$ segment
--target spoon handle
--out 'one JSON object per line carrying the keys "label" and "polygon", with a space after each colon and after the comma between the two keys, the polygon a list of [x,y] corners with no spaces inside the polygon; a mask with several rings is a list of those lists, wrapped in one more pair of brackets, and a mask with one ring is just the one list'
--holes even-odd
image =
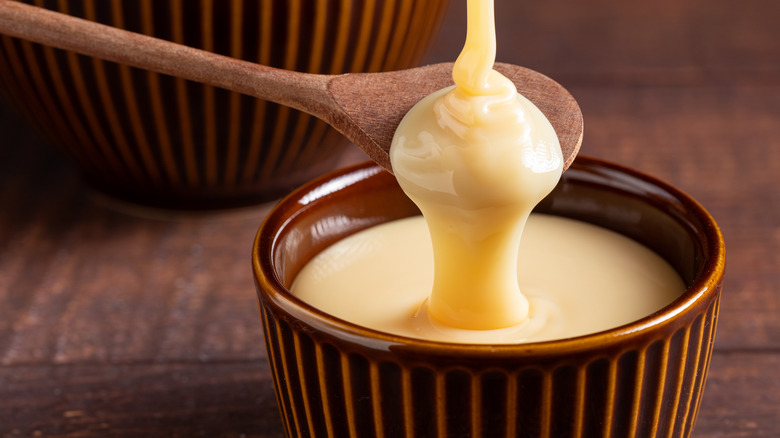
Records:
{"label": "spoon handle", "polygon": [[327,120],[332,116],[332,99],[327,89],[327,84],[334,76],[303,73],[277,69],[224,56],[86,20],[38,7],[11,0],[0,0],[0,33],[102,59],[158,72],[223,88],[295,108]]}

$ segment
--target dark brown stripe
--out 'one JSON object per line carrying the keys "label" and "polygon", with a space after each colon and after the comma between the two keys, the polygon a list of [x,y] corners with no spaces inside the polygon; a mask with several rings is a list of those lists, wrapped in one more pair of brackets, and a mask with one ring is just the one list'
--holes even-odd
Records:
{"label": "dark brown stripe", "polygon": [[292,412],[293,422],[295,429],[302,436],[306,436],[310,433],[305,421],[305,409],[302,403],[299,391],[294,391],[293,388],[300,388],[297,370],[295,366],[296,362],[294,350],[293,333],[287,324],[281,324],[277,320],[276,325],[277,342],[279,346],[279,354],[281,359],[282,377],[276,384],[284,382],[285,386],[286,400],[289,405],[289,411]]}
{"label": "dark brown stripe", "polygon": [[[260,304],[259,309],[263,330],[263,336],[266,349],[269,368],[273,376],[279,376],[281,371],[277,362],[280,354],[276,340],[275,321],[266,309]],[[288,435],[292,432],[288,421],[292,414],[289,410],[285,398],[284,392],[280,384],[274,383],[274,388],[278,406],[281,412],[283,424]]]}
{"label": "dark brown stripe", "polygon": [[[228,187],[233,187],[238,179],[238,164],[241,136],[242,115],[241,108],[241,94],[230,91],[228,109],[229,119],[227,125],[228,132],[227,139],[227,148],[225,160],[224,177],[224,184]],[[230,56],[238,59],[242,58],[243,50],[244,13],[243,2],[232,2],[230,10]]]}
{"label": "dark brown stripe", "polygon": [[[248,182],[258,179],[258,168],[261,162],[268,153],[268,138],[273,135],[273,120],[268,117],[278,109],[278,105],[272,104],[262,100],[257,100],[255,109],[256,115],[254,126],[250,139],[250,149],[248,153],[243,173],[243,181]],[[274,33],[277,32],[273,18],[276,13],[273,0],[263,0],[259,13],[260,20],[259,31],[259,44],[258,63],[265,65],[271,65],[274,47],[272,43]]]}
{"label": "dark brown stripe", "polygon": [[393,40],[390,38],[392,29],[396,26],[392,19],[393,12],[397,2],[394,0],[384,0],[380,14],[378,30],[373,52],[366,71],[373,72],[381,71],[383,62],[389,50],[388,43]]}
{"label": "dark brown stripe", "polygon": [[[183,153],[184,166],[187,184],[191,187],[196,187],[200,185],[197,157],[197,153],[192,132],[193,127],[190,109],[190,101],[187,91],[188,84],[184,79],[175,78],[175,91],[180,139],[180,146]],[[181,44],[185,44],[185,18],[182,12],[184,7],[181,0],[171,0],[169,13],[171,18],[172,41]],[[151,23],[153,19],[151,0],[144,0],[143,6],[144,18],[144,23]]]}
{"label": "dark brown stripe", "polygon": [[[158,114],[161,106],[160,101],[159,84],[156,80],[156,75],[150,73],[147,77],[150,90],[159,90],[155,92],[149,92],[149,99],[153,102],[150,111],[153,115],[153,120],[157,121],[156,131],[158,136],[156,148],[158,153],[153,152],[141,114],[138,98],[139,92],[135,87],[132,79],[131,68],[125,65],[118,65],[120,86],[122,90],[130,128],[134,139],[143,154],[149,158],[145,160],[152,174],[159,172],[165,175],[165,180],[175,185],[180,179],[177,169],[175,160],[171,152],[170,140],[167,127],[167,123],[163,114]],[[126,29],[121,0],[112,0],[111,5],[112,26]],[[163,170],[157,171],[155,162],[148,162],[152,157],[158,159]],[[151,33],[151,29],[146,29],[147,33]]]}
{"label": "dark brown stripe", "polygon": [[355,38],[356,44],[352,58],[353,58],[349,72],[356,72],[364,71],[367,67],[367,60],[369,55],[369,51],[374,51],[380,49],[375,46],[370,44],[371,40],[371,34],[374,23],[375,0],[364,0],[359,3],[361,11],[357,21],[359,30]]}
{"label": "dark brown stripe", "polygon": [[[204,151],[203,162],[200,167],[205,169],[205,178],[201,183],[208,187],[212,187],[217,184],[218,176],[218,169],[216,116],[215,111],[217,111],[215,92],[215,88],[212,86],[198,84],[203,95],[203,104],[201,116],[204,124]],[[214,24],[212,20],[214,9],[214,5],[212,0],[201,0],[201,4],[202,15],[200,24],[201,28],[201,48],[210,52],[215,52],[215,43]]]}

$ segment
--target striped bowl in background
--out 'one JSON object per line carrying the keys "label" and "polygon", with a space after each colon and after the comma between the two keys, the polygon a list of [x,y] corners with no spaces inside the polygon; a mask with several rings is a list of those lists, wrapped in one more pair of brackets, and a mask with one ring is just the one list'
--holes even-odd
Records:
{"label": "striped bowl in background", "polygon": [[[11,102],[76,162],[88,182],[99,190],[119,198],[158,207],[198,209],[246,205],[269,200],[334,167],[349,144],[342,136],[319,120],[295,110],[222,89],[88,57],[4,36],[0,38],[0,88]],[[448,0],[27,0],[32,4],[86,19],[264,65],[306,72],[331,74],[396,70],[415,66],[435,32]]]}
{"label": "striped bowl in background", "polygon": [[[412,438],[487,437],[604,438],[630,437],[685,438],[692,434],[705,382],[714,340],[725,259],[724,241],[713,218],[691,198],[666,184],[623,167],[579,156],[554,192],[539,206],[537,211],[579,219],[617,231],[655,250],[679,272],[689,288],[681,297],[663,309],[629,325],[586,336],[548,342],[497,346],[438,343],[389,335],[342,321],[307,305],[290,294],[287,288],[305,263],[330,244],[363,228],[419,213],[390,176],[370,164],[352,168],[309,183],[275,208],[258,232],[253,251],[253,262],[267,351],[285,429],[289,437],[395,437]],[[297,201],[315,191],[329,194],[304,204]],[[317,191],[325,185],[339,190]]]}

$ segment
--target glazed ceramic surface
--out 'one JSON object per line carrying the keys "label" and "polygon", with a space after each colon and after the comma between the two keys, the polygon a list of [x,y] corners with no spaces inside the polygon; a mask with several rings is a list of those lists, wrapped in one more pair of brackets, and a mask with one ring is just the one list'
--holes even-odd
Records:
{"label": "glazed ceramic surface", "polygon": [[500,346],[438,343],[389,335],[354,325],[318,311],[294,297],[287,289],[302,266],[324,247],[356,231],[390,220],[420,214],[389,174],[369,164],[327,176],[304,186],[279,204],[260,229],[254,245],[253,262],[268,356],[274,376],[279,406],[288,436],[371,437],[689,437],[694,426],[710,359],[715,332],[725,257],[724,242],[716,224],[705,210],[685,194],[644,174],[604,162],[579,156],[556,189],[536,210],[590,222],[627,235],[655,250],[675,267],[689,287],[685,294],[660,311],[634,323],[596,334],[549,342]]}
{"label": "glazed ceramic surface", "polygon": [[[196,209],[250,204],[271,199],[334,167],[347,143],[336,131],[313,117],[285,107],[213,87],[103,61],[12,38],[0,36],[0,90],[57,145],[75,160],[85,177],[94,187],[117,197],[153,206]],[[29,0],[33,4],[105,24],[269,66],[307,72],[336,74],[348,72],[396,70],[415,66],[436,29],[448,0],[339,0],[320,2],[293,0],[225,0],[59,1]]]}

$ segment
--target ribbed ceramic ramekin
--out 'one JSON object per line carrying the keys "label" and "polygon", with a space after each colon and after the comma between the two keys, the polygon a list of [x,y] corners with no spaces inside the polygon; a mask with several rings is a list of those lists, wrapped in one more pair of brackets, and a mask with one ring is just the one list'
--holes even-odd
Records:
{"label": "ribbed ceramic ramekin", "polygon": [[[348,144],[338,133],[320,121],[297,111],[229,91],[1,36],[0,41],[0,90],[57,145],[73,158],[89,182],[100,190],[135,202],[164,207],[205,208],[257,203],[280,195],[333,167]],[[416,64],[432,37],[449,0],[29,0],[26,2],[90,20],[265,65],[314,73],[338,73],[405,69]]]}
{"label": "ribbed ceramic ramekin", "polygon": [[683,295],[667,307],[634,323],[595,334],[555,341],[515,345],[473,345],[438,343],[389,335],[344,322],[297,300],[287,289],[302,266],[323,248],[345,236],[372,225],[419,213],[388,174],[369,164],[337,173],[310,183],[282,201],[262,225],[254,245],[253,262],[268,355],[284,425],[289,437],[665,437],[689,437],[694,426],[712,352],[725,259],[724,243],[715,221],[698,203],[676,189],[636,171],[579,156],[556,189],[537,210],[590,222],[622,233],[652,248],[674,266],[689,287]]}

